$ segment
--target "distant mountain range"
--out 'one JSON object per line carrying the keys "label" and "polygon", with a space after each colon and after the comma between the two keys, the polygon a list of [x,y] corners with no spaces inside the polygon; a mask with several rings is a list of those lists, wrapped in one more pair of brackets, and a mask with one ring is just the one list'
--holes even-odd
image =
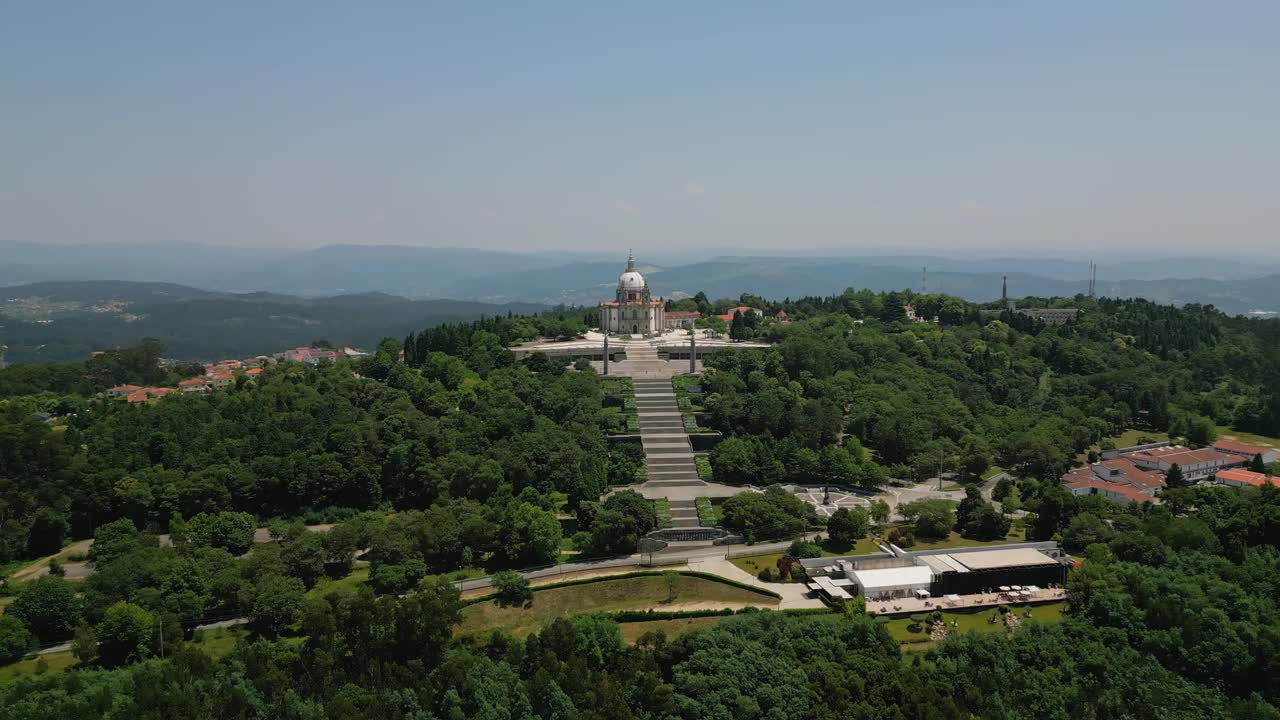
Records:
{"label": "distant mountain range", "polygon": [[[225,248],[188,245],[161,246],[115,245],[69,247],[0,242],[0,286],[52,280],[92,280],[165,281],[213,292],[276,293],[293,297],[289,301],[378,292],[419,300],[445,298],[486,303],[589,304],[610,297],[625,260],[624,253],[521,253],[450,248],[337,245],[308,250]],[[882,290],[921,289],[923,267],[928,267],[927,289],[954,294],[975,302],[998,299],[1003,275],[1007,275],[1011,296],[1070,296],[1087,291],[1088,259],[946,257],[907,254],[740,256],[704,254],[685,249],[681,254],[638,258],[656,295],[677,298],[703,292],[714,298],[750,293],[775,298],[837,293],[848,287]],[[1111,261],[1099,257],[1098,293],[1111,296],[1142,297],[1165,303],[1212,303],[1228,313],[1280,312],[1280,261],[1241,261],[1208,257],[1163,257],[1138,260]],[[267,294],[261,301],[278,301]]]}
{"label": "distant mountain range", "polygon": [[270,353],[325,338],[335,344],[371,348],[385,336],[397,337],[438,323],[476,319],[483,315],[536,313],[548,309],[541,304],[519,303],[492,304],[452,300],[412,300],[383,293],[365,293],[313,298],[262,292],[239,294],[203,290],[177,284],[119,281],[81,282],[50,282],[0,288],[0,342],[9,346],[7,358],[11,363],[82,360],[95,351],[136,344],[143,337],[157,337],[165,343],[168,355],[180,359],[205,360]]}

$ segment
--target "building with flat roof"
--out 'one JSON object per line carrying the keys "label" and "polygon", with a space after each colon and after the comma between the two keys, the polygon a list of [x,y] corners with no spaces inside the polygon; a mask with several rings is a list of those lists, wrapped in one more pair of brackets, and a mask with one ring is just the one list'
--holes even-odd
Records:
{"label": "building with flat roof", "polygon": [[908,597],[976,594],[1006,585],[1050,587],[1065,584],[1067,571],[1064,555],[1056,543],[1026,543],[996,548],[957,548],[910,552],[889,545],[889,551],[870,555],[808,559],[799,561],[813,581],[814,589],[832,598],[853,592],[873,601]]}

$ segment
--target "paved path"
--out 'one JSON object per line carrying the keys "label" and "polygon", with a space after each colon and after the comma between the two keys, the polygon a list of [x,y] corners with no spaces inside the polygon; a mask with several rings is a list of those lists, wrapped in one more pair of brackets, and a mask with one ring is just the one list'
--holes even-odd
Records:
{"label": "paved path", "polygon": [[688,564],[690,570],[718,575],[718,576],[778,593],[783,597],[778,609],[807,608],[820,608],[826,606],[820,599],[810,596],[810,592],[803,583],[768,583],[761,581],[756,577],[732,564],[729,560],[722,556],[691,559]]}

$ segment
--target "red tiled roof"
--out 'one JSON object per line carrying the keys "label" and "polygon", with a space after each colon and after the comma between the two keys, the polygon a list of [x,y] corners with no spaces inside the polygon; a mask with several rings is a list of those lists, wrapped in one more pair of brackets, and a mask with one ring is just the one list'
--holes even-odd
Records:
{"label": "red tiled roof", "polygon": [[1095,489],[1102,493],[1110,493],[1119,495],[1135,502],[1142,502],[1152,499],[1150,495],[1136,488],[1123,484],[1113,483],[1094,478],[1090,479],[1081,479],[1073,480],[1064,484],[1068,488],[1074,490],[1085,488]]}
{"label": "red tiled roof", "polygon": [[255,376],[262,373],[262,368],[251,368],[244,373],[247,375]]}
{"label": "red tiled roof", "polygon": [[1228,469],[1216,473],[1216,478],[1220,481],[1230,481],[1250,485],[1256,487],[1260,487],[1265,484],[1270,484],[1274,486],[1280,487],[1280,478],[1267,476],[1263,474],[1241,469]]}
{"label": "red tiled roof", "polygon": [[775,317],[780,318],[787,318],[787,313],[783,310],[779,310],[775,315]]}
{"label": "red tiled roof", "polygon": [[228,373],[218,373],[213,376],[213,380],[229,380],[234,379],[232,375]]}
{"label": "red tiled roof", "polygon": [[133,392],[142,388],[140,386],[128,384],[112,387],[109,392],[126,393]]}
{"label": "red tiled roof", "polygon": [[1125,454],[1119,457],[1150,462],[1157,460],[1161,462],[1183,466],[1220,461],[1221,464],[1236,463],[1240,461],[1239,456],[1229,455],[1210,448],[1191,450],[1179,447],[1161,448]]}
{"label": "red tiled roof", "polygon": [[1245,444],[1227,440],[1220,440],[1214,443],[1214,448],[1223,451],[1233,453],[1246,454],[1250,456],[1265,454],[1276,449]]}
{"label": "red tiled roof", "polygon": [[190,378],[179,382],[179,387],[203,386],[207,381],[203,378]]}
{"label": "red tiled roof", "polygon": [[727,322],[731,322],[734,316],[731,314],[722,314],[715,316]]}

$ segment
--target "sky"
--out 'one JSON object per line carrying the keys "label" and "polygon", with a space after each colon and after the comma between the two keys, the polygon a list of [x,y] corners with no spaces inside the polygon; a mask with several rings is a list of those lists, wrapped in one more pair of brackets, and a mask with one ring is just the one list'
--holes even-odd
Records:
{"label": "sky", "polygon": [[523,250],[665,249],[1002,252],[1029,255],[1081,250],[1173,254],[1216,252],[1280,255],[1277,210],[1280,206],[1280,1],[1232,1],[804,3],[706,2],[688,3],[178,2],[44,3],[0,1],[0,239],[41,243],[199,243],[242,246],[311,247],[334,243],[405,244]]}

